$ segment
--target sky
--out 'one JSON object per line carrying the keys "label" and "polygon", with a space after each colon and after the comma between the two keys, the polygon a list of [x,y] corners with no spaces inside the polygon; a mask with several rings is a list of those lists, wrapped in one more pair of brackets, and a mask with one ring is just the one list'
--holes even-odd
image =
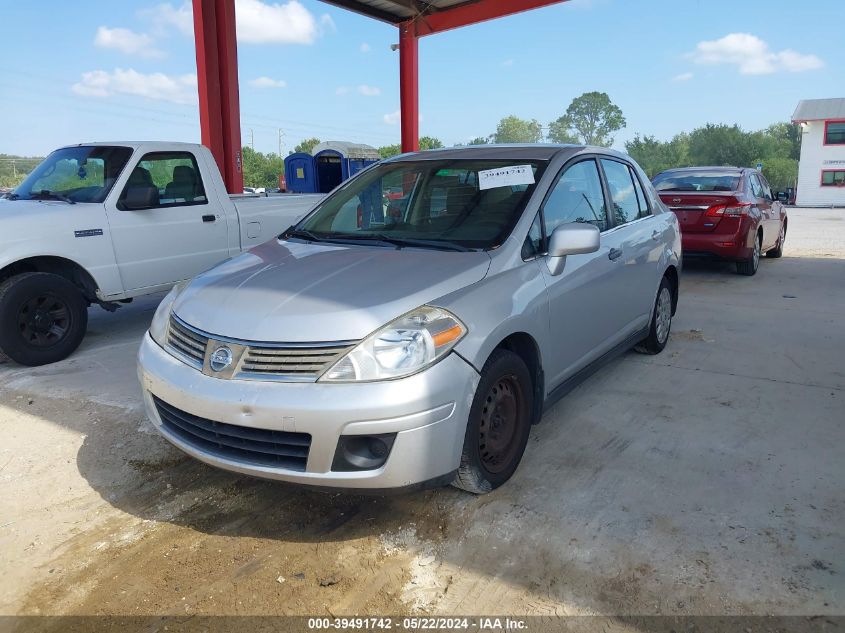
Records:
{"label": "sky", "polygon": [[[752,131],[789,118],[800,99],[845,97],[845,1],[813,0],[798,3],[781,0],[571,0],[545,8],[424,38],[420,42],[420,134],[436,136],[449,146],[493,133],[499,120],[508,114],[538,120],[545,126],[563,114],[572,99],[587,91],[605,91],[626,116],[627,127],[615,135],[615,148],[637,134],[666,139],[709,122],[734,124]],[[140,139],[199,142],[195,60],[190,2],[146,0],[89,0],[85,2],[0,0],[4,26],[0,40],[0,153],[42,156],[58,146],[78,142]],[[351,141],[380,146],[399,142],[399,54],[390,49],[398,40],[397,28],[314,0],[237,0],[239,74],[243,144],[264,152],[288,152],[304,137]]]}

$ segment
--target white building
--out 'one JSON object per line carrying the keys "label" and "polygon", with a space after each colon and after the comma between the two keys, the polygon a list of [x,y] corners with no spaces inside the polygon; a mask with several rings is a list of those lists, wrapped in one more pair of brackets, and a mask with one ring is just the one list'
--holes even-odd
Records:
{"label": "white building", "polygon": [[793,122],[801,124],[802,134],[796,204],[800,206],[845,206],[845,98],[804,100],[799,103],[792,118]]}

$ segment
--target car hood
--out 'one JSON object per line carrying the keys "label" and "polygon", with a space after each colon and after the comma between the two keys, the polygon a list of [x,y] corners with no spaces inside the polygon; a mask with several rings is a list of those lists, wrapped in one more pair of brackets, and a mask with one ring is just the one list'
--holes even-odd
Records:
{"label": "car hood", "polygon": [[490,264],[490,257],[484,252],[456,252],[357,245],[309,244],[279,240],[271,240],[198,276],[182,292],[174,302],[173,312],[186,323],[211,334],[242,340],[273,342],[316,342],[360,339],[408,311],[484,279]]}

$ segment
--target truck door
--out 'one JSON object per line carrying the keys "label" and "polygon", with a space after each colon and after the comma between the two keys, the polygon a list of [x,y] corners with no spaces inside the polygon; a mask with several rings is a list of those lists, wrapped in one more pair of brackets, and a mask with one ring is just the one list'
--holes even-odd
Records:
{"label": "truck door", "polygon": [[229,244],[227,223],[216,200],[209,201],[196,157],[189,151],[167,151],[146,153],[134,168],[115,202],[107,205],[107,209],[116,259],[124,287],[128,291],[168,284],[194,276],[226,258]]}

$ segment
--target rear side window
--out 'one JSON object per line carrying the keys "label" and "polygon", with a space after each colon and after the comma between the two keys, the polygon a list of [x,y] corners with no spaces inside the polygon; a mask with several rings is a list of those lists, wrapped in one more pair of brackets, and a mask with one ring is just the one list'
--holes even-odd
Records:
{"label": "rear side window", "polygon": [[566,223],[579,222],[592,223],[602,231],[607,230],[607,213],[598,170],[595,160],[584,160],[568,167],[556,184],[546,201],[543,210],[547,237],[558,226]]}
{"label": "rear side window", "polygon": [[607,159],[601,159],[613,205],[615,225],[626,224],[649,214],[646,206],[645,211],[641,207],[640,196],[643,194],[641,188],[638,196],[635,186],[635,181],[628,166],[620,162]]}
{"label": "rear side window", "polygon": [[750,188],[752,193],[755,197],[760,198],[764,197],[764,194],[762,186],[756,174],[752,173],[749,176],[749,180]]}
{"label": "rear side window", "polygon": [[[203,204],[208,204],[200,172],[195,157],[190,152],[156,152],[144,155],[132,172],[118,202],[118,208],[138,210],[145,208],[159,208]],[[138,200],[145,200],[144,204],[140,206],[134,202]]]}
{"label": "rear side window", "polygon": [[650,215],[650,210],[648,202],[639,179],[635,171],[629,167],[634,186],[639,208],[639,217],[644,217]]}

